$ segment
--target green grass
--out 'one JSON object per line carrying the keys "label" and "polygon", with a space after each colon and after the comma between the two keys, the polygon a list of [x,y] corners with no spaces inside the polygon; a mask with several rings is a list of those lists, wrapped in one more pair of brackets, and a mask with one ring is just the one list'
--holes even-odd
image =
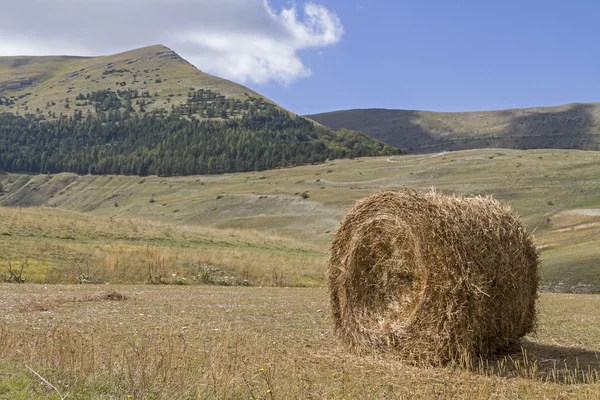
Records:
{"label": "green grass", "polygon": [[[545,284],[568,289],[581,282],[591,285],[577,290],[600,291],[600,278],[593,271],[598,269],[598,258],[593,251],[599,240],[597,217],[582,215],[573,218],[568,212],[575,209],[600,208],[597,188],[600,184],[597,167],[600,163],[600,153],[571,150],[533,150],[527,151],[491,149],[445,153],[436,155],[419,155],[341,160],[324,164],[252,173],[164,178],[152,176],[143,178],[119,176],[78,176],[71,174],[29,176],[21,175],[0,175],[5,194],[0,197],[0,206],[42,206],[89,213],[100,216],[144,219],[175,225],[251,230],[282,237],[289,237],[314,247],[324,254],[340,220],[355,201],[381,189],[398,190],[405,188],[427,189],[433,187],[445,193],[472,194],[489,194],[512,206],[535,235],[537,244],[553,247],[543,251]],[[306,200],[300,196],[305,191],[310,195]]]}
{"label": "green grass", "polygon": [[60,286],[24,285],[0,285],[0,305],[4,313],[0,323],[0,399],[57,399],[58,395],[28,370],[29,366],[70,398],[126,399],[252,398],[269,399],[305,398],[376,398],[471,399],[475,398],[562,399],[597,399],[600,395],[600,362],[598,357],[600,332],[600,296],[582,295],[546,294],[541,295],[538,334],[524,339],[522,346],[468,368],[452,366],[438,368],[416,367],[395,358],[393,354],[354,354],[341,345],[332,333],[326,291],[322,289],[206,287],[109,286],[129,299],[122,301],[107,301],[108,288],[104,286]]}

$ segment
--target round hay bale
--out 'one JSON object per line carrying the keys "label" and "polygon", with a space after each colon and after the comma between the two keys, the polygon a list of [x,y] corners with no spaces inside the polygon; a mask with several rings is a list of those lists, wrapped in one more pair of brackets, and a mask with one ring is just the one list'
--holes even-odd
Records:
{"label": "round hay bale", "polygon": [[335,332],[350,346],[359,350],[376,348],[395,351],[402,357],[432,365],[492,353],[509,347],[535,328],[537,291],[539,280],[539,258],[532,237],[511,210],[490,197],[464,197],[443,195],[433,191],[424,193],[414,191],[396,192],[385,191],[377,193],[358,202],[343,220],[332,241],[327,276]]}

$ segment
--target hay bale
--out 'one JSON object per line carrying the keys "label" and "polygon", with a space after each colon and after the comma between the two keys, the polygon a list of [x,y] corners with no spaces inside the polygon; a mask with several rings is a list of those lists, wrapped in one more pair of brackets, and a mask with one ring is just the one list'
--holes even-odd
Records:
{"label": "hay bale", "polygon": [[397,192],[378,192],[358,202],[343,220],[332,241],[327,275],[335,332],[350,346],[359,350],[376,348],[394,351],[405,358],[430,364],[434,364],[492,353],[518,343],[520,338],[534,330],[536,319],[535,309],[539,279],[539,258],[531,236],[509,208],[501,205],[491,197],[470,197],[448,196],[433,192],[421,193],[413,191]]}

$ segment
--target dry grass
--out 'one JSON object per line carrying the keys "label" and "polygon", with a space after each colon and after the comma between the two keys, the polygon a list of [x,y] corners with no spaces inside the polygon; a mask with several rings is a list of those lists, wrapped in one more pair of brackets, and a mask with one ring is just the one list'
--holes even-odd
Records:
{"label": "dry grass", "polygon": [[[245,398],[275,399],[300,398],[323,399],[327,398],[470,399],[476,398],[563,399],[597,399],[600,395],[598,352],[600,348],[600,315],[594,311],[600,306],[599,296],[542,294],[540,304],[540,327],[536,337],[529,337],[522,343],[524,351],[517,350],[497,359],[474,360],[471,369],[449,365],[443,368],[414,367],[388,354],[357,355],[346,351],[331,334],[326,290],[321,289],[249,288],[153,286],[118,286],[116,291],[130,298],[126,301],[65,301],[69,299],[98,297],[107,292],[104,287],[79,285],[61,286],[25,285],[0,285],[0,306],[4,310],[0,325],[0,398],[21,399],[55,399],[57,394],[28,370],[28,365],[70,398],[114,399],[131,397],[137,399]],[[10,305],[32,301],[59,302],[62,306],[46,311],[19,312]]]}
{"label": "dry grass", "polygon": [[223,230],[175,225],[124,218],[94,216],[89,214],[42,208],[0,208],[0,280],[10,280],[9,264],[18,272],[23,266],[23,277],[26,282],[47,283],[140,283],[144,282],[188,284],[196,283],[298,286],[320,285],[323,280],[324,254],[313,247],[293,240],[253,231]]}
{"label": "dry grass", "polygon": [[531,236],[509,208],[502,206],[491,197],[471,197],[447,196],[434,192],[389,192],[379,192],[358,202],[345,218],[335,235],[331,247],[328,274],[331,305],[336,333],[353,348],[363,351],[380,348],[394,351],[403,357],[423,363],[437,364],[465,357],[469,359],[509,348],[534,329],[539,271],[538,255]]}

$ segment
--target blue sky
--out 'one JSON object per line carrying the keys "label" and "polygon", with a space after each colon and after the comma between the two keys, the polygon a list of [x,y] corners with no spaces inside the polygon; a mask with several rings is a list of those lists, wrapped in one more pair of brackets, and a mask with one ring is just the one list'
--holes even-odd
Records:
{"label": "blue sky", "polygon": [[[597,49],[600,36],[600,1],[536,1],[532,0],[474,1],[389,1],[367,0],[352,2],[341,0],[318,0],[321,4],[338,15],[344,28],[344,33],[339,43],[319,51],[307,50],[302,55],[303,62],[313,71],[310,77],[298,80],[286,87],[279,85],[249,85],[292,111],[304,114],[351,108],[390,108],[444,111],[464,111],[552,105],[574,102],[600,101],[600,53]],[[274,8],[286,5],[283,1],[271,1]]]}
{"label": "blue sky", "polygon": [[[64,54],[96,56],[110,54],[159,43],[167,45],[202,70],[249,86],[292,111],[303,114],[353,108],[389,108],[443,111],[466,111],[554,105],[576,102],[600,101],[599,54],[597,44],[600,34],[600,0],[557,0],[465,0],[449,1],[319,0],[290,2],[285,0],[127,0],[125,8],[122,0],[21,0],[4,3],[0,19],[0,56]],[[22,15],[27,15],[29,24],[22,24]]]}

